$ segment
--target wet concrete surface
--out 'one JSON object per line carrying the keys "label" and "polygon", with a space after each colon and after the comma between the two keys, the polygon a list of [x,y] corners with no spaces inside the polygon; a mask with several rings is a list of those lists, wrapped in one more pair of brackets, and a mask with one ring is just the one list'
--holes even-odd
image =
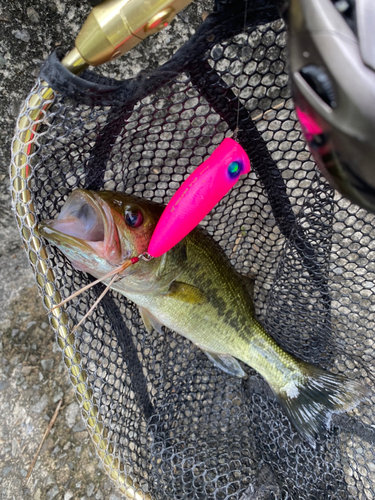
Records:
{"label": "wet concrete surface", "polygon": [[[38,77],[40,65],[57,46],[67,51],[72,47],[74,39],[90,10],[88,2],[75,0],[37,0],[33,2],[0,0],[0,263],[0,500],[41,500],[100,499],[115,500],[121,496],[102,468],[86,430],[52,330],[49,324],[11,212],[8,174],[11,141],[18,112],[22,103]],[[132,77],[142,69],[148,69],[166,61],[174,51],[192,35],[205,10],[210,10],[212,2],[201,1],[187,8],[170,27],[137,47],[120,61],[115,61],[99,71],[103,74],[118,79]],[[61,398],[62,404],[54,425],[44,443],[29,481],[26,480],[27,471],[58,404]]]}

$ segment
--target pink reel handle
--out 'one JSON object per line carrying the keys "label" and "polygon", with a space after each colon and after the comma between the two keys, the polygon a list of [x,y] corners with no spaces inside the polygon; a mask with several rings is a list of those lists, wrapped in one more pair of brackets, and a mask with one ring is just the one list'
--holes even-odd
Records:
{"label": "pink reel handle", "polygon": [[148,248],[148,253],[154,257],[158,257],[167,252],[193,230],[211,210],[228,192],[236,183],[242,175],[250,172],[250,161],[244,149],[234,140],[226,138],[212,154],[209,159],[202,163],[184,182],[176,192],[165,209],[155,229]]}
{"label": "pink reel handle", "polygon": [[315,135],[319,135],[323,133],[323,130],[313,118],[304,112],[297,106],[296,109],[296,113],[298,117],[302,127],[302,129],[308,140],[309,140]]}

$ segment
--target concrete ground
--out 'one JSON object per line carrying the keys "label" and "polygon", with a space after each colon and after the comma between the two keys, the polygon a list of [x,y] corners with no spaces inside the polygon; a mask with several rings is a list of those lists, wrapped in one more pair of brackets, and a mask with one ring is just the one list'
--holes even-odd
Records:
{"label": "concrete ground", "polygon": [[[17,115],[22,103],[38,76],[40,64],[57,47],[72,48],[74,39],[90,10],[89,3],[82,0],[35,0],[29,3],[22,0],[0,0],[0,267],[0,500],[43,500],[98,499],[115,500],[121,496],[103,471],[84,425],[52,331],[49,325],[11,212],[8,173],[10,158],[10,145]],[[115,78],[133,77],[139,70],[153,67],[167,60],[174,51],[189,38],[200,21],[203,11],[212,9],[212,1],[201,0],[181,13],[171,26],[134,49],[120,61],[115,61],[100,72]],[[54,425],[43,446],[29,481],[26,481],[27,470],[61,398],[62,404]]]}

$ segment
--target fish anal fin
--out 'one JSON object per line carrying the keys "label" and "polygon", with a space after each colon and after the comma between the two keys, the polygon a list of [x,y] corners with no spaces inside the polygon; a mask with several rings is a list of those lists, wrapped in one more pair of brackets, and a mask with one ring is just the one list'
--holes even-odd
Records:
{"label": "fish anal fin", "polygon": [[153,329],[162,334],[163,334],[163,330],[162,329],[163,325],[146,309],[142,307],[139,307],[139,311],[145,327],[148,332],[151,333]]}
{"label": "fish anal fin", "polygon": [[220,354],[207,351],[202,351],[207,355],[208,359],[218,368],[230,375],[235,376],[241,378],[246,375],[239,362],[232,356],[228,354]]}
{"label": "fish anal fin", "polygon": [[207,298],[203,291],[196,287],[192,285],[183,282],[175,281],[172,282],[166,295],[177,300],[191,304],[202,304],[207,302]]}

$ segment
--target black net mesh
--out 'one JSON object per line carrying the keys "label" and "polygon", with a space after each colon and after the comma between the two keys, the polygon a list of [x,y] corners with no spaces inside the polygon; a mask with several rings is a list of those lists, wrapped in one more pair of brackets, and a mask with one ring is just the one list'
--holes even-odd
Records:
{"label": "black net mesh", "polygon": [[[302,137],[291,100],[286,69],[286,28],[271,3],[250,1],[245,31],[243,2],[220,3],[195,36],[168,63],[151,74],[145,74],[126,82],[114,82],[87,71],[81,80],[68,76],[53,55],[41,74],[57,93],[36,137],[37,148],[31,159],[31,190],[38,220],[55,218],[73,188],[118,190],[166,204],[184,179],[236,128],[238,140],[250,155],[252,174],[244,176],[202,223],[224,250],[239,273],[255,275],[255,313],[281,346],[305,360],[360,380],[372,389],[374,380],[375,270],[375,217],[337,195],[319,174]],[[332,430],[319,440],[315,449],[301,440],[288,421],[265,382],[247,366],[247,377],[241,381],[218,371],[195,345],[171,331],[147,333],[134,305],[115,292],[110,292],[72,338],[61,336],[62,315],[52,320],[89,429],[105,466],[129,497],[151,499],[341,499],[371,499],[375,498],[374,395],[350,413],[333,417]],[[48,258],[31,256],[33,233],[22,232],[44,296],[51,296],[51,289],[67,296],[92,279],[78,271],[52,246],[48,246]],[[103,287],[98,284],[66,309],[73,326],[101,294]],[[30,95],[41,95],[46,84],[39,81]],[[42,262],[55,274],[41,274]]]}

